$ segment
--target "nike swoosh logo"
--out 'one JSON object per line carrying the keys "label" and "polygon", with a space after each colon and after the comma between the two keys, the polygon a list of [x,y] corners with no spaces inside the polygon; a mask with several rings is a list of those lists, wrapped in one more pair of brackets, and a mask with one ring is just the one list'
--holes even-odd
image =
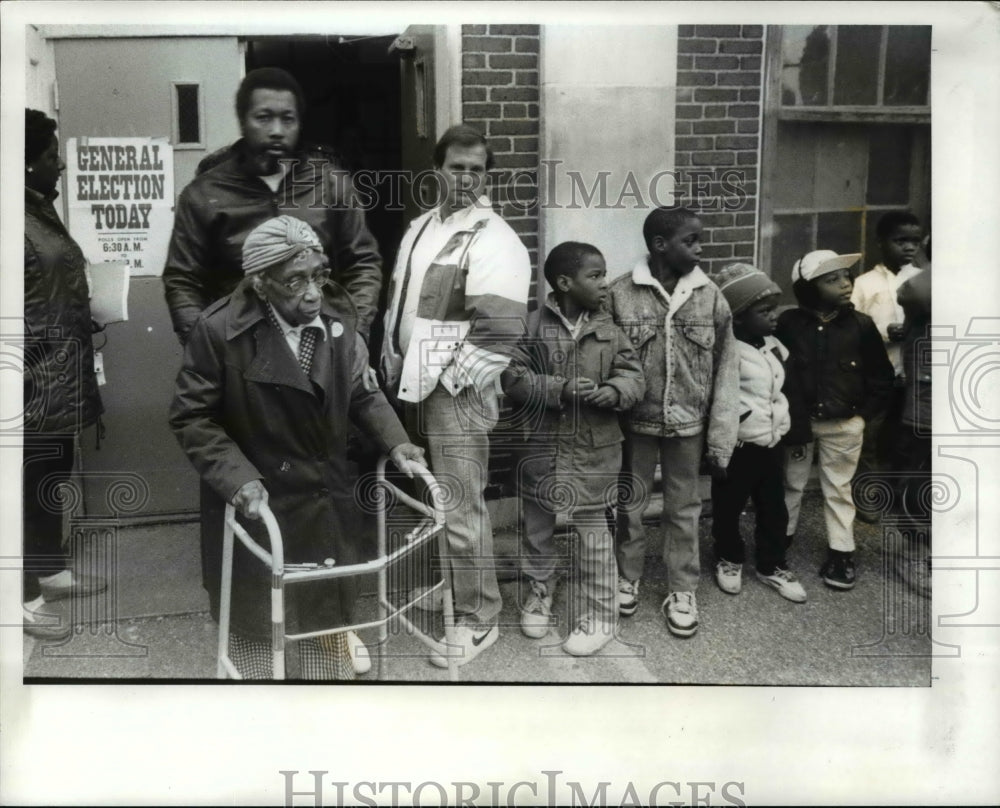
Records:
{"label": "nike swoosh logo", "polygon": [[477,647],[482,644],[491,632],[492,628],[481,635],[477,636],[473,635],[472,641],[473,645]]}

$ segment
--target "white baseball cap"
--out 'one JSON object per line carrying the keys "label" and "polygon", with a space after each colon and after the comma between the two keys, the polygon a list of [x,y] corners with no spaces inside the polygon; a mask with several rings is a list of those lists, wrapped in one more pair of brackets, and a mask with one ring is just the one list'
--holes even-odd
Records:
{"label": "white baseball cap", "polygon": [[831,250],[816,250],[805,255],[793,265],[791,278],[793,283],[800,279],[808,281],[837,270],[850,268],[862,257],[861,253],[840,255]]}

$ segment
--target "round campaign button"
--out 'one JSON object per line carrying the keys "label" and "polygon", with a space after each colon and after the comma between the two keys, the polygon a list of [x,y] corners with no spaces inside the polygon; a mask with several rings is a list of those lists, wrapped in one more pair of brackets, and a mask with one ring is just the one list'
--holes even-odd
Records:
{"label": "round campaign button", "polygon": [[330,328],[331,336],[335,338],[341,336],[344,332],[344,327],[342,323],[338,321],[335,321],[330,324]]}

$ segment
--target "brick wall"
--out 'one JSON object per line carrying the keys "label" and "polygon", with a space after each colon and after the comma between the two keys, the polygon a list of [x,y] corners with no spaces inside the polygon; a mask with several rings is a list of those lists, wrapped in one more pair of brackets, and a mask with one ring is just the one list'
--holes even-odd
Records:
{"label": "brick wall", "polygon": [[539,151],[539,25],[462,25],[462,112],[464,121],[480,129],[487,137],[495,156],[493,183],[494,201],[504,218],[519,235],[531,255],[532,265],[537,266],[538,232],[537,192]]}
{"label": "brick wall", "polygon": [[[758,187],[763,43],[763,26],[755,25],[679,25],[675,148],[678,177],[677,193],[682,196],[681,203],[700,211],[704,227],[701,267],[709,272],[717,271],[732,260],[753,261],[757,230],[756,212]],[[699,204],[694,185],[703,186]],[[743,193],[734,191],[738,184]]]}

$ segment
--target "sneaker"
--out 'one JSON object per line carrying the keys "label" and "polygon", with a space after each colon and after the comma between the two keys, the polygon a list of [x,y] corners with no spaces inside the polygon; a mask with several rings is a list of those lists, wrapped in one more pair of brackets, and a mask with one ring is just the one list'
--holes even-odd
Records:
{"label": "sneaker", "polygon": [[632,616],[637,611],[638,605],[639,588],[640,580],[632,581],[619,575],[618,584],[617,602],[619,614],[623,616]]}
{"label": "sneaker", "polygon": [[595,653],[605,646],[612,638],[614,633],[614,625],[597,619],[590,615],[584,616],[561,646],[566,653],[575,656],[587,656]]}
{"label": "sneaker", "polygon": [[729,594],[735,595],[741,593],[742,583],[742,564],[739,564],[720,559],[716,566],[716,581],[721,590]]}
{"label": "sneaker", "polygon": [[72,631],[69,609],[66,604],[58,601],[53,603],[42,601],[34,609],[29,609],[27,604],[23,604],[23,629],[26,634],[37,639],[59,640],[68,638]]}
{"label": "sneaker", "polygon": [[759,581],[773,588],[783,597],[793,602],[800,603],[807,601],[806,591],[793,573],[786,569],[776,568],[771,575],[765,575],[757,571],[756,576]]}
{"label": "sneaker", "polygon": [[86,597],[104,592],[107,588],[107,581],[102,577],[89,575],[67,569],[56,575],[45,579],[39,579],[39,585],[43,598],[49,603],[60,600],[76,597]]}
{"label": "sneaker", "polygon": [[698,628],[698,616],[694,592],[671,592],[663,602],[661,610],[666,618],[668,630],[677,636],[686,637],[694,635]]}
{"label": "sneaker", "polygon": [[[448,648],[449,656],[454,658],[457,665],[461,666],[470,662],[496,642],[499,636],[498,624],[493,624],[488,626],[474,625],[457,625],[455,631],[456,645]],[[438,667],[446,668],[448,664],[448,658],[435,650],[430,657],[431,663]]]}
{"label": "sneaker", "polygon": [[368,673],[372,669],[372,664],[369,651],[366,646],[357,633],[350,630],[347,634],[347,641],[352,663],[355,673],[360,675]]}
{"label": "sneaker", "polygon": [[539,639],[547,635],[552,621],[552,614],[551,610],[555,586],[553,581],[544,582],[531,579],[530,585],[530,593],[521,609],[521,630],[524,635],[533,639]]}
{"label": "sneaker", "polygon": [[825,584],[833,588],[844,590],[851,590],[856,584],[856,571],[852,553],[838,553],[829,557],[820,572]]}

